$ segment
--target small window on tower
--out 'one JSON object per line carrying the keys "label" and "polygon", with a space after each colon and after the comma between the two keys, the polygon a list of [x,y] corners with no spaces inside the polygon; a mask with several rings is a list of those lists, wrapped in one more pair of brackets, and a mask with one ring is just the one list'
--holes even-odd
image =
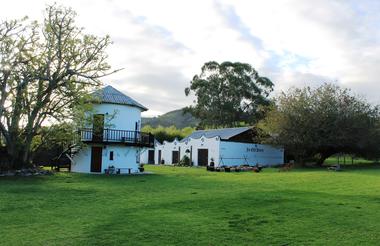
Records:
{"label": "small window on tower", "polygon": [[110,151],[110,155],[109,158],[110,160],[114,160],[114,152],[112,151]]}

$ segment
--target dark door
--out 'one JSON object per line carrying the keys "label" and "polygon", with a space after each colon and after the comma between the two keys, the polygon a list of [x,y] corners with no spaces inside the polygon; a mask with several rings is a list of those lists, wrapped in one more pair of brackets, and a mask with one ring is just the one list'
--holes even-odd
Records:
{"label": "dark door", "polygon": [[154,150],[149,150],[148,153],[148,164],[154,164]]}
{"label": "dark door", "polygon": [[161,150],[158,150],[158,164],[162,164],[161,161],[162,161],[161,158]]}
{"label": "dark door", "polygon": [[91,150],[91,172],[101,172],[102,154],[102,147],[92,147]]}
{"label": "dark door", "polygon": [[190,165],[193,166],[193,155],[192,146],[190,146]]}
{"label": "dark door", "polygon": [[207,166],[208,164],[208,149],[198,149],[198,166]]}
{"label": "dark door", "polygon": [[172,164],[176,164],[179,163],[179,157],[178,159],[179,153],[178,151],[172,151]]}
{"label": "dark door", "polygon": [[103,140],[104,121],[104,114],[95,114],[93,120],[93,141],[98,142],[102,142]]}

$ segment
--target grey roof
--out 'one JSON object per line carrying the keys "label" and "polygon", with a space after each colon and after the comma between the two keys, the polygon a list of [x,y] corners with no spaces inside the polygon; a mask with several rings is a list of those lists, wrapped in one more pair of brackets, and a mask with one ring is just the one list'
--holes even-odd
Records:
{"label": "grey roof", "polygon": [[210,138],[218,136],[223,140],[227,140],[239,134],[251,129],[250,127],[240,127],[236,128],[226,128],[220,129],[202,130],[198,130],[193,132],[192,134],[185,138],[180,141],[182,142],[186,141],[189,138],[197,139],[202,137],[203,136]]}
{"label": "grey roof", "polygon": [[109,85],[93,93],[94,96],[99,97],[101,103],[108,103],[126,105],[137,107],[141,109],[143,111],[147,111],[148,109],[144,106],[136,101],[130,97],[124,94],[113,87]]}

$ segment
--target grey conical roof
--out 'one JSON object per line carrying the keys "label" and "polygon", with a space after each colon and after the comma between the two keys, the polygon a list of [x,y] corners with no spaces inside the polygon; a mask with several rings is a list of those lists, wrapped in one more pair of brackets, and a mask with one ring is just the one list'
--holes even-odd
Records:
{"label": "grey conical roof", "polygon": [[119,91],[113,87],[109,85],[95,92],[94,95],[99,99],[101,103],[105,103],[118,104],[132,106],[140,108],[143,112],[149,110],[144,106],[136,101],[130,97]]}

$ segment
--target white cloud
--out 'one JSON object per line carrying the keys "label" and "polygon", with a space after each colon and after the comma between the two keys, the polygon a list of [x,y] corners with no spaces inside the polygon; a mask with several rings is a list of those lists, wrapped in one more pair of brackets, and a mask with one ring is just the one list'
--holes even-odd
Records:
{"label": "white cloud", "polygon": [[[376,92],[380,89],[376,79],[380,76],[380,72],[377,68],[380,58],[380,2],[368,0],[358,2],[354,1],[328,0],[305,1],[301,0],[254,0],[250,1],[236,0],[215,1],[211,0],[184,1],[166,0],[159,1],[87,0],[57,1],[78,11],[78,24],[88,32],[100,35],[109,34],[115,43],[109,48],[110,62],[114,68],[126,68],[120,72],[107,78],[104,82],[116,86],[151,109],[147,114],[154,115],[188,105],[193,98],[186,98],[183,92],[194,74],[199,73],[201,67],[206,61],[215,60],[221,62],[226,60],[247,62],[253,65],[261,74],[270,78],[276,83],[276,92],[292,86],[313,85],[328,81],[335,81],[365,95],[373,102],[380,103]],[[41,19],[46,1],[12,0],[1,4],[0,15],[4,18],[14,18],[28,15],[33,19]]]}

